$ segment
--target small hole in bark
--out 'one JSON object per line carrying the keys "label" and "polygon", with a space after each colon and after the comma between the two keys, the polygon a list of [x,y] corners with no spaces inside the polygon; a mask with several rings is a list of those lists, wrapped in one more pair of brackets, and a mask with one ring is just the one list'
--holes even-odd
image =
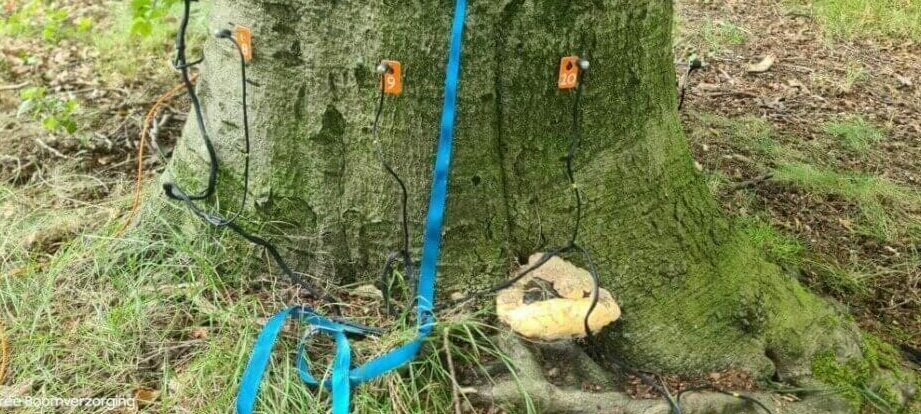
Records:
{"label": "small hole in bark", "polygon": [[479,186],[479,185],[481,182],[482,181],[480,176],[476,175],[474,175],[471,179],[472,184],[475,186]]}
{"label": "small hole in bark", "polygon": [[772,381],[778,382],[782,382],[779,372],[778,365],[778,356],[776,352],[770,348],[765,349],[765,356],[772,362],[774,366],[774,370],[771,377]]}

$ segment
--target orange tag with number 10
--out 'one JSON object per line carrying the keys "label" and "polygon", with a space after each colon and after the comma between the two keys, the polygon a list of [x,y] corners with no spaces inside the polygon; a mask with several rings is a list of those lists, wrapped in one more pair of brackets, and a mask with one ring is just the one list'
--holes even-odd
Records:
{"label": "orange tag with number 10", "polygon": [[561,59],[558,84],[559,89],[572,89],[578,87],[579,63],[579,58],[576,56],[566,56]]}
{"label": "orange tag with number 10", "polygon": [[234,30],[234,38],[239,45],[245,61],[250,62],[253,56],[252,39],[252,32],[248,27],[242,26],[236,26]]}

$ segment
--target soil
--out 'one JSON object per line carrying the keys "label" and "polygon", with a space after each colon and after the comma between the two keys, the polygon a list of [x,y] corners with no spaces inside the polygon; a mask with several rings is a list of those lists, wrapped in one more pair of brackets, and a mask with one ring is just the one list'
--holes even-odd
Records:
{"label": "soil", "polygon": [[[149,59],[163,59],[164,65],[148,73],[140,72],[137,79],[128,80],[110,72],[113,56],[101,56],[92,39],[92,33],[104,31],[108,12],[114,3],[103,0],[80,1],[69,0],[54,3],[66,12],[70,23],[83,16],[94,22],[90,33],[68,36],[58,41],[43,40],[42,35],[0,36],[0,130],[4,132],[0,149],[0,180],[22,185],[39,181],[59,166],[71,173],[92,175],[105,180],[124,180],[133,178],[136,167],[136,155],[142,121],[146,112],[158,96],[170,87],[170,82],[177,82],[164,67],[168,54]],[[80,106],[70,117],[78,126],[74,134],[42,128],[41,121],[27,114],[18,114],[21,92],[33,87],[44,87],[48,102],[74,101]],[[180,130],[188,109],[186,101],[177,98],[168,103],[156,119],[156,138],[160,150],[168,156]],[[152,146],[146,152],[145,163],[149,174],[154,174],[164,163]],[[0,16],[6,17],[8,11],[0,9]],[[145,59],[141,56],[127,59]]]}

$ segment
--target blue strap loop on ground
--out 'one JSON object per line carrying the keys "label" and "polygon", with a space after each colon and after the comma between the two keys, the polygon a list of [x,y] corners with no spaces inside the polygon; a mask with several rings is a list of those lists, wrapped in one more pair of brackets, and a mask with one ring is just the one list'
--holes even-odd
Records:
{"label": "blue strap loop on ground", "polygon": [[[435,295],[435,285],[447,196],[447,187],[450,169],[454,127],[456,116],[457,91],[460,73],[462,39],[466,8],[466,0],[456,0],[452,25],[448,64],[446,71],[445,92],[431,194],[425,231],[417,296],[417,320],[419,324],[417,338],[350,371],[351,352],[346,333],[365,334],[369,331],[355,326],[325,318],[308,308],[297,306],[285,309],[270,318],[257,338],[249,361],[242,377],[237,399],[237,410],[239,414],[251,414],[256,403],[259,385],[269,362],[271,352],[287,318],[292,317],[303,320],[315,329],[334,337],[336,344],[336,354],[332,366],[332,378],[321,383],[331,390],[333,402],[332,414],[348,414],[351,387],[376,378],[413,360],[421,348],[425,338],[432,332],[435,321],[433,310]],[[321,385],[309,372],[304,342],[298,346],[297,361],[299,374],[306,383],[313,386]]]}

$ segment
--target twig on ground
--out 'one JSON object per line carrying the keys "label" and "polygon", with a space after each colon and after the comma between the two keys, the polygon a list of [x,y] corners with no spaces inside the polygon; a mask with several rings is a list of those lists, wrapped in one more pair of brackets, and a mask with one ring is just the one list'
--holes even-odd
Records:
{"label": "twig on ground", "polygon": [[0,86],[0,91],[6,91],[17,90],[25,87],[29,85],[31,83],[27,82],[23,82],[19,84],[6,85]]}
{"label": "twig on ground", "polygon": [[158,138],[160,134],[160,128],[166,125],[172,118],[171,114],[168,112],[163,114],[160,120],[154,123],[149,133],[150,146],[153,152],[157,154],[161,163],[165,163],[167,158],[161,148],[159,147]]}
{"label": "twig on ground", "polygon": [[733,185],[727,188],[725,192],[730,193],[744,189],[750,188],[770,179],[775,175],[771,174],[763,174],[765,175],[758,176],[752,179],[743,181]]}
{"label": "twig on ground", "polygon": [[60,158],[66,159],[70,158],[69,157],[57,150],[51,147],[39,138],[35,138],[35,142],[41,147],[46,150],[50,152],[54,155]]}
{"label": "twig on ground", "polygon": [[463,413],[460,395],[460,386],[457,381],[456,376],[456,372],[450,350],[449,330],[447,328],[444,332],[443,341],[443,346],[449,370],[450,378],[452,386],[452,398],[455,414],[461,414]]}
{"label": "twig on ground", "polygon": [[5,376],[9,360],[9,350],[7,337],[6,332],[6,328],[4,324],[0,323],[0,385],[2,385],[5,379]]}
{"label": "twig on ground", "polygon": [[736,96],[752,98],[759,98],[760,96],[754,93],[742,91],[719,91],[721,92],[703,93],[702,95],[709,97]]}

